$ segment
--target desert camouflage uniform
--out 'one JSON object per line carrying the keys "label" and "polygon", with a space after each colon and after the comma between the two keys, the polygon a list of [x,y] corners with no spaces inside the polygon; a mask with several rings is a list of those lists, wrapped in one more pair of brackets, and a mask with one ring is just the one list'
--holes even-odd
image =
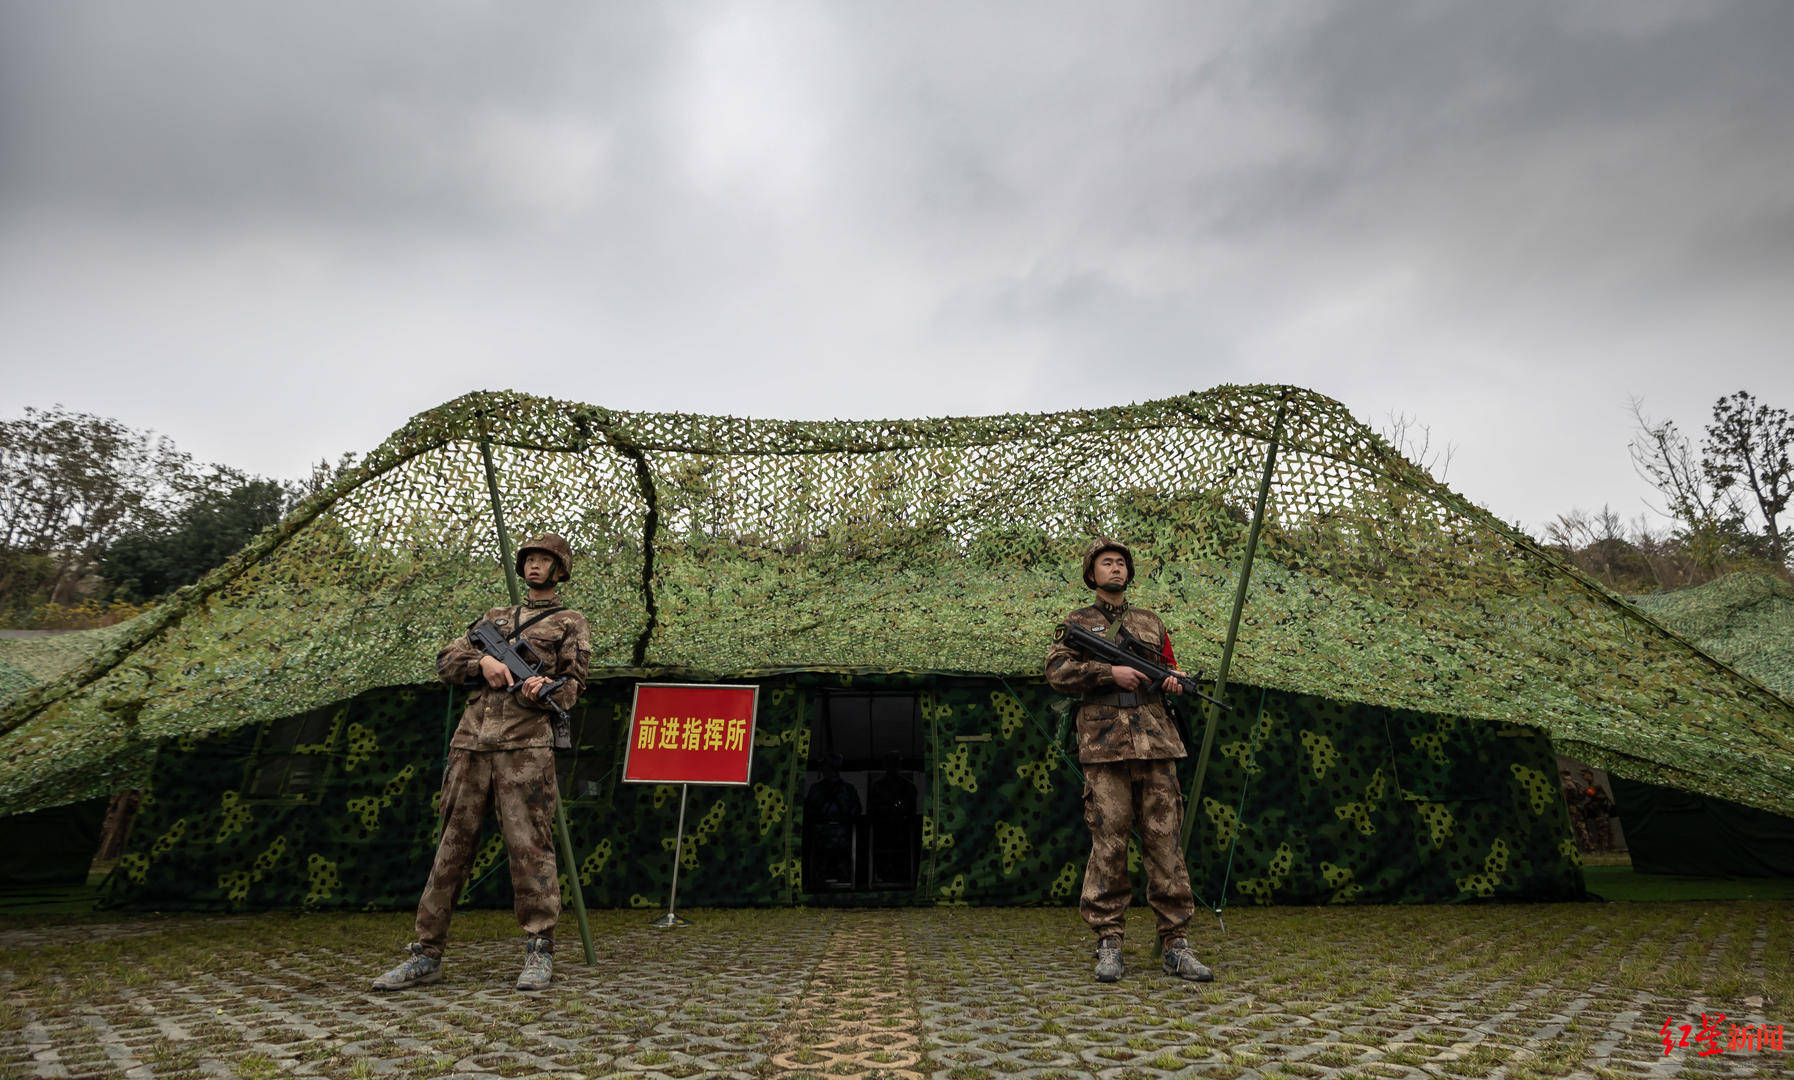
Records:
{"label": "desert camouflage uniform", "polygon": [[[1080,913],[1099,938],[1122,935],[1124,916],[1132,891],[1126,861],[1129,830],[1138,821],[1147,873],[1147,902],[1155,910],[1161,943],[1183,937],[1195,907],[1180,837],[1183,803],[1174,764],[1187,753],[1165,708],[1161,690],[1143,684],[1129,695],[1118,690],[1104,663],[1086,660],[1062,643],[1055,643],[1046,660],[1046,680],[1056,691],[1082,696],[1076,719],[1080,763],[1085,767],[1084,808],[1093,843],[1080,898]],[[1065,619],[1105,635],[1115,618],[1134,640],[1158,644],[1167,663],[1171,661],[1169,634],[1155,613],[1123,602],[1119,607],[1104,602],[1072,611]]]}
{"label": "desert camouflage uniform", "polygon": [[[441,796],[442,835],[435,862],[417,909],[416,934],[427,956],[439,957],[446,942],[451,913],[472,861],[480,826],[489,808],[496,805],[510,865],[517,921],[528,935],[552,940],[561,905],[552,829],[557,793],[549,713],[544,705],[486,685],[480,673],[480,650],[464,635],[443,648],[436,661],[442,681],[470,687],[469,700],[453,738]],[[578,613],[564,608],[533,622],[521,635],[547,661],[545,675],[569,679],[552,697],[564,709],[570,709],[584,689],[590,652],[588,621]],[[484,616],[505,633],[559,602],[531,600],[522,605],[490,609]]]}

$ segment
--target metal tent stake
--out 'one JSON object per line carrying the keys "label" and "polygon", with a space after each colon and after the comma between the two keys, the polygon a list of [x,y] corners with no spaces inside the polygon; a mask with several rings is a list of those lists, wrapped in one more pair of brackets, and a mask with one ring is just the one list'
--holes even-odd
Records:
{"label": "metal tent stake", "polygon": [[675,928],[689,925],[688,921],[677,915],[675,911],[682,842],[682,838],[689,784],[681,784],[681,797],[673,861],[671,886],[668,909],[665,915],[649,924],[657,928]]}
{"label": "metal tent stake", "polygon": [[[1254,558],[1261,531],[1279,443],[1286,418],[1288,390],[1281,397],[1262,472],[1222,654],[1216,675],[1214,697],[1224,700],[1228,676],[1245,602]],[[1187,854],[1220,712],[1217,706],[1210,704],[1206,706],[1206,724],[1195,773],[1189,789],[1181,831],[1181,845]]]}
{"label": "metal tent stake", "polygon": [[[563,800],[557,790],[555,794],[555,830],[560,862],[565,866],[586,963],[595,966],[596,958],[574,850],[571,842]],[[501,558],[510,597],[515,606],[522,603],[509,536],[505,525],[489,440],[481,417],[479,441],[496,528],[501,548]]]}

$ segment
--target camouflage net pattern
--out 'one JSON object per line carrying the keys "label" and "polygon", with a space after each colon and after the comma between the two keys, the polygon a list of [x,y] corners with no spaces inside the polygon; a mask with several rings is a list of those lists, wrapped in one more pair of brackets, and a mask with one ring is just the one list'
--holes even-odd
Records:
{"label": "camouflage net pattern", "polygon": [[1695,587],[1637,597],[1635,601],[1645,612],[1711,654],[1757,680],[1785,698],[1794,699],[1794,584],[1763,572],[1737,572]]}
{"label": "camouflage net pattern", "polygon": [[1138,405],[1050,414],[910,421],[791,422],[627,412],[506,392],[473,393],[412,419],[354,469],[216,571],[108,638],[85,665],[8,697],[0,711],[0,813],[49,806],[139,783],[155,745],[308,711],[377,688],[431,683],[435,649],[506,591],[488,479],[496,484],[511,540],[549,529],[568,537],[579,556],[564,599],[588,615],[593,633],[592,677],[750,677],[790,671],[1038,675],[1053,623],[1084,600],[1078,553],[1091,534],[1117,535],[1135,546],[1140,572],[1133,598],[1164,616],[1186,669],[1212,674],[1218,664],[1260,474],[1275,436],[1275,467],[1231,678],[1234,683],[1545,731],[1562,751],[1630,777],[1777,810],[1794,802],[1794,705],[1662,627],[1407,461],[1336,401],[1289,386],[1231,386]]}

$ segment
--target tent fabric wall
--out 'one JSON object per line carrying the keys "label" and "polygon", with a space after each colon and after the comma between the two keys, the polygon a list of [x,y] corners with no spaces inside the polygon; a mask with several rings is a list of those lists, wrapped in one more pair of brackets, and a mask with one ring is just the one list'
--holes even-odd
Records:
{"label": "tent fabric wall", "polygon": [[99,798],[0,819],[0,887],[27,885],[80,885],[86,882],[99,845],[109,799]]}
{"label": "tent fabric wall", "polygon": [[[1794,818],[1759,808],[1609,774],[1635,869],[1648,873],[1733,876],[1794,876]],[[1785,697],[1794,697],[1794,583],[1760,572],[1736,572],[1695,587],[1635,598],[1641,608],[1705,650]]]}
{"label": "tent fabric wall", "polygon": [[1794,877],[1794,819],[1734,803],[1609,775],[1616,806],[1623,823],[1633,870],[1641,873],[1723,877]]}
{"label": "tent fabric wall", "polygon": [[[691,788],[681,851],[680,898],[688,905],[884,904],[1069,904],[1075,902],[1088,846],[1069,731],[1071,701],[1036,681],[915,675],[866,676],[796,674],[763,679],[750,786]],[[1190,858],[1197,891],[1207,903],[1446,902],[1485,899],[1568,899],[1583,895],[1580,872],[1544,737],[1531,729],[1347,705],[1298,694],[1236,686],[1220,729]],[[129,845],[106,889],[109,905],[158,909],[403,909],[414,905],[431,861],[442,760],[460,699],[443,686],[371,691],[324,711],[313,723],[319,743],[268,750],[275,724],[168,742],[158,755]],[[921,869],[913,891],[805,894],[801,877],[802,779],[811,751],[810,715],[817,693],[871,687],[918,693],[929,749]],[[565,788],[590,795],[568,799],[568,818],[584,895],[591,906],[654,908],[664,904],[671,880],[679,788],[618,782],[631,682],[594,683],[575,712],[579,746],[556,764]],[[313,793],[254,799],[248,792],[263,762],[293,749],[312,752],[324,763]],[[511,890],[495,826],[487,826],[462,903],[508,907]]]}
{"label": "tent fabric wall", "polygon": [[1222,895],[1261,903],[1454,902],[1496,899],[1578,900],[1585,891],[1565,808],[1558,794],[1549,739],[1532,728],[1343,703],[1309,696],[1241,687],[1229,691],[1234,708],[1218,731],[1192,855],[1194,883],[1205,900]]}

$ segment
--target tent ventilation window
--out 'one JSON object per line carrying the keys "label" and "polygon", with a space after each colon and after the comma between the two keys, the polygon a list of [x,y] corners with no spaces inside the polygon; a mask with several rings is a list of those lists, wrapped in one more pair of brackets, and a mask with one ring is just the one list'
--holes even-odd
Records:
{"label": "tent ventilation window", "polygon": [[342,710],[321,709],[273,721],[264,727],[250,763],[243,790],[246,798],[279,801],[315,802],[328,778],[330,755],[342,718]]}

